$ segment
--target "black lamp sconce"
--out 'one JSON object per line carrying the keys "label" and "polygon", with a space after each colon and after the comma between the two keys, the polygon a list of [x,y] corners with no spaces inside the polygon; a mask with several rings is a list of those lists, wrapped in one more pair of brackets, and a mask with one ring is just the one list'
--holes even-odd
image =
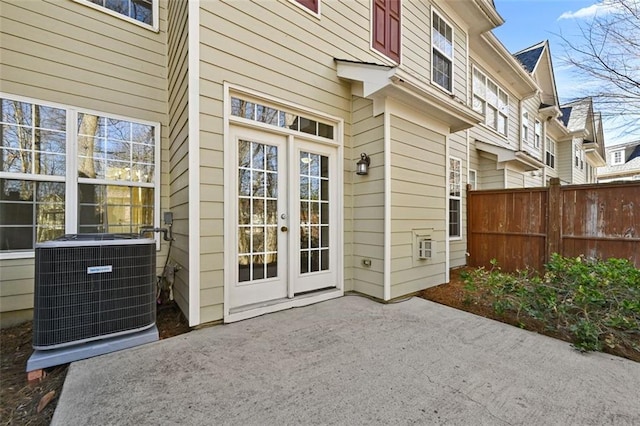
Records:
{"label": "black lamp sconce", "polygon": [[360,156],[360,160],[358,160],[356,174],[361,175],[367,175],[368,173],[368,169],[370,164],[370,160],[369,156],[365,153],[361,153]]}

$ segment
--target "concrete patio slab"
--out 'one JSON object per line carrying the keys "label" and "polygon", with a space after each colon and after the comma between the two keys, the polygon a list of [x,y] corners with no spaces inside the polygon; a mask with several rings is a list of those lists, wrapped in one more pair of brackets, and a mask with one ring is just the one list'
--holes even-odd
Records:
{"label": "concrete patio slab", "polygon": [[211,327],[147,345],[73,363],[70,368],[52,424],[68,426],[93,424],[182,425],[378,424],[569,425],[640,425],[640,363],[600,353],[580,354],[569,344],[414,297],[402,303],[384,305],[355,295],[227,325]]}

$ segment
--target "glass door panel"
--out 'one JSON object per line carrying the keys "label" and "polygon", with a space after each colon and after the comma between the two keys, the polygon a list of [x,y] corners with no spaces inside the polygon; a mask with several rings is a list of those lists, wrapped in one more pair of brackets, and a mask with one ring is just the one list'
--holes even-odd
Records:
{"label": "glass door panel", "polygon": [[278,241],[277,237],[278,217],[278,170],[277,165],[278,147],[253,141],[240,139],[238,145],[238,282],[244,282],[261,280],[278,276]]}
{"label": "glass door panel", "polygon": [[236,228],[229,236],[234,250],[232,272],[232,280],[229,297],[231,307],[238,307],[287,297],[287,266],[288,262],[287,237],[287,210],[288,206],[286,186],[287,170],[286,164],[287,152],[287,138],[253,129],[232,127],[231,131],[233,146],[234,169],[231,173],[233,196],[232,202],[234,215],[230,225]]}

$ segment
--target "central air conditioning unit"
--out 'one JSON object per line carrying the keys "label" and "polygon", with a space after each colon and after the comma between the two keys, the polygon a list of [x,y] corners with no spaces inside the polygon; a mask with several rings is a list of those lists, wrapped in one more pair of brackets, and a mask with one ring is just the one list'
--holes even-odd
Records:
{"label": "central air conditioning unit", "polygon": [[37,244],[35,251],[35,291],[34,302],[33,347],[38,351],[47,351],[138,332],[155,326],[156,314],[156,242],[152,239],[140,238],[135,234],[79,234],[64,236],[56,240]]}

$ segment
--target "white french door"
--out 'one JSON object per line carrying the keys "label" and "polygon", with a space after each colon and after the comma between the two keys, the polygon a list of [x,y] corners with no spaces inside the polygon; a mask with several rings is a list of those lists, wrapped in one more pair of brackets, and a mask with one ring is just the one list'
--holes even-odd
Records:
{"label": "white french door", "polygon": [[294,297],[298,294],[337,286],[337,261],[338,257],[337,210],[331,206],[337,199],[337,148],[279,134],[248,128],[232,126],[230,140],[233,144],[234,169],[231,176],[234,193],[234,217],[230,220],[235,229],[232,233],[233,263],[230,267],[229,307],[233,308]]}

